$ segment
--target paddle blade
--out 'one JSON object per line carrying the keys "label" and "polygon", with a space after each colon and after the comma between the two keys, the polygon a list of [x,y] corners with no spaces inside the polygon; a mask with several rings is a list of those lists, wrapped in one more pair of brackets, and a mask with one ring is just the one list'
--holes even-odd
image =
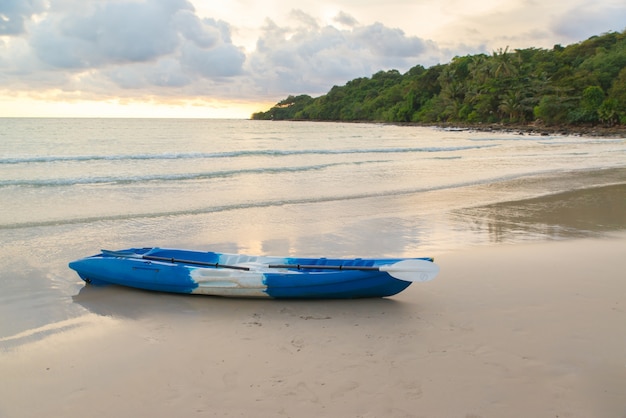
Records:
{"label": "paddle blade", "polygon": [[439,272],[439,266],[432,262],[424,260],[417,260],[412,259],[408,260],[404,260],[393,264],[380,266],[379,270],[386,272],[393,277],[403,281],[416,282],[422,282],[432,280]]}

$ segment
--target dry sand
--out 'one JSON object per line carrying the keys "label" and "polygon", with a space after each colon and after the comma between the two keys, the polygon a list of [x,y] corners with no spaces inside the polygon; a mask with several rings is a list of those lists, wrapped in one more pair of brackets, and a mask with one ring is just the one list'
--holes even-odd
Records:
{"label": "dry sand", "polygon": [[442,274],[432,282],[411,285],[405,292],[388,299],[321,301],[243,300],[161,294],[114,287],[104,288],[85,287],[74,299],[91,311],[88,315],[0,341],[0,410],[0,417],[188,417],[192,416],[253,417],[626,417],[626,236],[622,233],[610,237],[488,247],[437,255]]}

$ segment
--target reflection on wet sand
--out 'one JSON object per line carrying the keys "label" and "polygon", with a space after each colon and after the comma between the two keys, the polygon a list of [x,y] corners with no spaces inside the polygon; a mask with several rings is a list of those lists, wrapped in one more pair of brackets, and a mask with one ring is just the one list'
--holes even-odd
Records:
{"label": "reflection on wet sand", "polygon": [[[212,322],[232,323],[234,317],[242,318],[242,323],[251,318],[256,318],[262,313],[265,318],[271,321],[282,319],[334,319],[348,315],[355,316],[372,313],[400,315],[408,309],[402,302],[388,298],[341,300],[288,300],[244,299],[197,295],[185,295],[147,291],[119,286],[99,286],[85,285],[73,298],[74,302],[79,304],[94,314],[116,318],[139,320],[160,315],[179,319],[200,317]],[[296,318],[291,318],[295,313],[297,312]]]}
{"label": "reflection on wet sand", "polygon": [[464,224],[475,233],[487,233],[491,242],[521,241],[541,236],[556,239],[596,236],[604,233],[626,229],[626,183],[610,186],[577,190],[535,198],[517,201],[500,203],[457,210],[451,214],[454,222]]}

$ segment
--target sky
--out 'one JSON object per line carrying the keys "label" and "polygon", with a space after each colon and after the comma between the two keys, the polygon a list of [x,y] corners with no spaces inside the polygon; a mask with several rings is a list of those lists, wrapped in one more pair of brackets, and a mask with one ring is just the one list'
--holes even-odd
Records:
{"label": "sky", "polygon": [[381,70],[396,69],[403,73],[416,65],[428,66],[448,62],[455,56],[533,47],[544,48],[581,42],[591,36],[626,29],[626,2],[621,0],[358,0],[114,0],[0,0],[0,117],[169,117],[248,118],[253,112],[266,110],[289,95],[308,94],[315,97],[358,77],[368,77]]}

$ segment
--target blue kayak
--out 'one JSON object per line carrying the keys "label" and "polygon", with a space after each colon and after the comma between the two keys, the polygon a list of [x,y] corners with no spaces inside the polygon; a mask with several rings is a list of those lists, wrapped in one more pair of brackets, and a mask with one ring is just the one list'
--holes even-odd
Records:
{"label": "blue kayak", "polygon": [[357,298],[390,296],[401,292],[413,282],[432,280],[440,270],[431,258],[397,258],[375,259],[361,258],[347,259],[256,256],[159,248],[132,248],[118,251],[104,250],[99,254],[73,261],[68,265],[86,282],[92,284],[113,284],[154,291],[236,297],[287,298]]}

